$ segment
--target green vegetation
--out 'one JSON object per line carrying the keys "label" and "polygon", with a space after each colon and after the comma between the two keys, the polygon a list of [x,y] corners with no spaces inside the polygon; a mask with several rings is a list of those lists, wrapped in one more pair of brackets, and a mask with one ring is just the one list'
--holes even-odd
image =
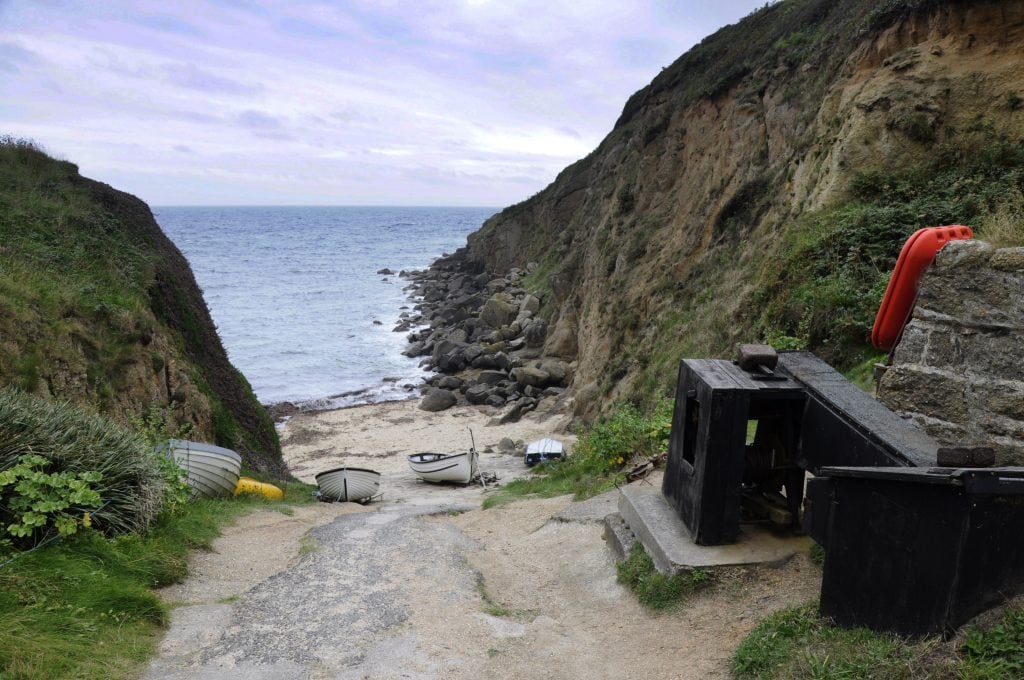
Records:
{"label": "green vegetation", "polygon": [[960,671],[964,680],[989,680],[1017,678],[1024,677],[1024,608],[1008,608],[999,623],[987,629],[976,628],[968,631],[963,648],[963,660]]}
{"label": "green vegetation", "polygon": [[848,199],[801,217],[782,237],[777,252],[765,259],[754,303],[762,312],[753,325],[763,337],[793,339],[844,370],[871,359],[868,340],[877,310],[900,248],[911,233],[926,225],[949,224],[979,225],[979,237],[991,237],[1002,245],[1024,244],[1024,146],[981,130],[962,134],[956,143],[949,143],[935,149],[929,162],[897,170],[860,172],[854,177]]}
{"label": "green vegetation", "polygon": [[634,406],[625,403],[611,416],[592,425],[581,434],[571,455],[563,461],[554,461],[538,466],[531,477],[515,480],[497,490],[484,501],[484,508],[490,508],[528,497],[548,497],[571,494],[578,500],[588,498],[612,488],[623,479],[622,470],[631,463],[650,459],[666,452],[670,432],[672,403],[666,400],[660,403],[651,416],[645,416]]}
{"label": "green vegetation", "polygon": [[221,527],[242,513],[263,507],[278,507],[252,496],[219,500],[194,500],[174,513],[163,512],[145,533],[106,538],[94,530],[85,530],[47,547],[17,555],[11,562],[0,561],[0,677],[23,680],[134,678],[155,649],[169,610],[151,590],[184,579],[189,551],[209,548]]}
{"label": "green vegetation", "polygon": [[7,389],[0,389],[0,520],[8,539],[15,538],[19,547],[28,547],[44,539],[55,530],[62,535],[74,534],[80,524],[90,524],[107,533],[114,534],[144,530],[158,513],[169,485],[157,456],[142,438],[105,418],[85,413],[66,404],[54,403]]}
{"label": "green vegetation", "polygon": [[189,422],[192,411],[206,412],[202,405],[190,401],[205,399],[216,421],[210,432],[195,433],[240,451],[252,466],[283,474],[277,437],[270,419],[256,401],[247,382],[230,365],[185,259],[160,230],[145,203],[80,176],[75,165],[48,157],[30,141],[0,135],[0,347],[0,386],[14,387],[40,395],[67,400],[127,423],[152,407],[150,392],[139,392],[137,382],[141,376],[151,376],[155,387],[172,380],[195,388],[177,390],[155,405],[166,409],[179,426]]}
{"label": "green vegetation", "polygon": [[763,680],[807,678],[875,678],[881,680],[902,680],[910,678],[960,678],[964,680],[1012,680],[1024,673],[1024,609],[1008,608],[998,623],[986,629],[974,628],[968,631],[962,647],[933,638],[908,640],[892,635],[875,633],[865,629],[847,629],[836,627],[818,615],[816,602],[778,611],[761,622],[738,647],[733,656],[733,670],[737,677]]}
{"label": "green vegetation", "polygon": [[[221,526],[243,512],[260,507],[286,508],[253,496],[225,500],[189,499],[182,470],[169,458],[155,454],[152,442],[167,438],[166,425],[153,412],[144,418],[142,432],[131,431],[106,418],[9,389],[0,389],[0,678],[134,678],[155,647],[161,627],[167,622],[167,608],[150,589],[184,579],[189,550],[208,548]],[[307,485],[288,484],[285,497],[292,502],[312,502]]]}
{"label": "green vegetation", "polygon": [[712,579],[709,573],[700,569],[695,569],[668,576],[657,571],[651,559],[640,543],[636,542],[632,547],[627,558],[617,565],[617,581],[631,589],[643,605],[655,610],[664,610],[677,606],[683,602],[687,596],[711,585]]}

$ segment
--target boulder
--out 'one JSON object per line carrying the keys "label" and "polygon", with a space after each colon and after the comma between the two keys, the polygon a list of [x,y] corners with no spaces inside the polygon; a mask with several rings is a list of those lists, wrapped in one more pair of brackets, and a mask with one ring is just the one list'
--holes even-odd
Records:
{"label": "boulder", "polygon": [[547,359],[542,362],[539,367],[550,375],[552,383],[565,384],[570,373],[570,366],[564,361],[553,359]]}
{"label": "boulder", "polygon": [[503,437],[499,442],[497,446],[499,451],[506,453],[510,453],[515,452],[516,448],[515,443],[512,439],[507,437]]}
{"label": "boulder", "polygon": [[541,303],[539,299],[531,294],[526,294],[520,302],[520,312],[528,312],[531,314],[535,314],[539,311]]}
{"label": "boulder", "polygon": [[452,376],[443,376],[437,383],[438,387],[450,390],[457,390],[461,388],[464,382],[462,379]]}
{"label": "boulder", "polygon": [[503,352],[499,352],[494,354],[483,354],[476,358],[472,363],[473,367],[484,369],[490,369],[507,370],[511,367],[512,363],[509,357]]}
{"label": "boulder", "polygon": [[468,364],[472,364],[477,358],[483,354],[483,349],[478,345],[472,345],[467,347],[463,351],[463,356]]}
{"label": "boulder", "polygon": [[491,296],[484,304],[480,312],[479,319],[491,327],[496,329],[511,323],[514,321],[518,313],[518,307],[511,296],[503,292],[498,292]]}
{"label": "boulder", "polygon": [[529,386],[540,388],[544,387],[550,382],[551,378],[549,373],[541,369],[533,367],[519,367],[512,369],[511,374],[513,378],[519,385],[524,387]]}
{"label": "boulder", "polygon": [[564,310],[554,325],[545,342],[544,351],[546,355],[565,359],[570,361],[576,359],[578,351],[578,342],[576,330],[577,319],[572,310]]}
{"label": "boulder", "polygon": [[376,273],[380,275],[394,275],[395,273],[394,271],[388,268],[379,269]]}
{"label": "boulder", "polygon": [[477,379],[482,383],[489,385],[496,385],[502,381],[508,379],[508,374],[503,371],[491,370],[482,370]]}
{"label": "boulder", "polygon": [[466,400],[471,404],[479,405],[480,404],[484,404],[491,395],[491,386],[484,384],[477,384],[468,388],[465,393]]}
{"label": "boulder", "polygon": [[544,346],[547,335],[547,323],[542,319],[536,319],[527,326],[524,333],[525,342],[528,347],[537,348]]}
{"label": "boulder", "polygon": [[442,356],[436,364],[441,371],[448,373],[456,373],[464,369],[467,364],[463,355],[461,347]]}
{"label": "boulder", "polygon": [[500,408],[500,407],[504,406],[506,402],[505,398],[497,394],[492,394],[487,397],[484,403],[486,405]]}
{"label": "boulder", "polygon": [[418,408],[425,411],[432,412],[442,411],[455,405],[457,401],[457,397],[451,391],[440,388],[431,388],[421,400]]}

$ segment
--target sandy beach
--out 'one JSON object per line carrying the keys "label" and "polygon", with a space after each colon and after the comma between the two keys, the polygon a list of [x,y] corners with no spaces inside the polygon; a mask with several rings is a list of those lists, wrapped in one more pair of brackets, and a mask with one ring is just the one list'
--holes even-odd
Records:
{"label": "sandy beach", "polygon": [[498,425],[492,423],[498,409],[485,406],[457,406],[441,412],[431,413],[418,409],[416,400],[388,402],[320,412],[300,413],[290,418],[280,429],[284,458],[292,474],[304,482],[313,483],[317,472],[341,466],[369,468],[382,473],[382,489],[385,502],[437,503],[444,498],[466,503],[476,501],[482,491],[479,487],[438,486],[419,481],[408,467],[406,455],[418,452],[456,453],[468,449],[471,443],[470,430],[480,456],[479,469],[497,474],[500,484],[529,473],[520,455],[499,451],[499,443],[504,437],[516,442],[527,442],[546,437],[554,437],[571,449],[577,437],[564,431],[568,417],[555,411],[539,409],[526,415],[517,422]]}

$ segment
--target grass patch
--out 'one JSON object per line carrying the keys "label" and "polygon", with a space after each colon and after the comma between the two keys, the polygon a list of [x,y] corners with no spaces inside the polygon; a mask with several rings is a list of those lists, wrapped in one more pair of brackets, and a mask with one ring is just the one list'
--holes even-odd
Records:
{"label": "grass patch", "polygon": [[272,505],[258,498],[242,497],[221,500],[199,499],[186,504],[177,513],[160,515],[145,534],[128,534],[109,539],[94,531],[81,531],[66,540],[18,556],[0,568],[0,677],[13,680],[136,678],[155,650],[169,611],[151,589],[177,582],[186,577],[188,554],[194,550],[209,549],[222,527],[241,514]]}
{"label": "grass patch", "polygon": [[571,455],[564,460],[547,462],[534,468],[532,476],[515,480],[499,488],[484,500],[483,508],[491,508],[529,497],[549,497],[572,494],[575,500],[583,500],[613,488],[624,480],[622,471],[634,461],[650,459],[666,452],[670,433],[672,401],[661,400],[651,415],[645,415],[631,404],[622,404],[610,417],[603,419],[589,427],[581,434]]}
{"label": "grass patch", "polygon": [[299,556],[301,557],[309,554],[318,551],[320,547],[319,541],[313,536],[307,533],[300,538],[299,545]]}
{"label": "grass patch", "polygon": [[683,602],[687,596],[709,586],[712,582],[711,574],[698,568],[671,576],[658,572],[651,559],[641,544],[637,541],[633,546],[627,558],[617,565],[617,581],[630,589],[644,606],[658,611],[669,609]]}
{"label": "grass patch", "polygon": [[1024,676],[1024,608],[1008,607],[998,622],[985,628],[974,627],[965,632],[963,645],[934,638],[908,640],[895,635],[876,633],[863,628],[849,629],[836,627],[818,615],[817,604],[812,602],[799,607],[784,609],[769,616],[753,630],[734,652],[732,664],[734,674],[741,679],[769,680],[797,678],[871,678],[881,680],[903,680],[909,678],[959,678],[963,680],[1012,680]]}
{"label": "grass patch", "polygon": [[755,679],[784,678],[874,678],[880,680],[943,676],[917,675],[936,645],[934,640],[910,643],[894,635],[879,634],[865,629],[846,629],[833,626],[818,615],[816,602],[798,607],[785,609],[771,615],[756,627],[739,646],[733,655],[733,670],[737,677]]}

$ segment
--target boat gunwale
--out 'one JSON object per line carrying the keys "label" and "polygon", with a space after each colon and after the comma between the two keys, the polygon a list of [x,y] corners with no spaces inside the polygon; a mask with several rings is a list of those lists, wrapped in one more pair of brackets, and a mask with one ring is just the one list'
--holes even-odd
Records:
{"label": "boat gunwale", "polygon": [[[461,453],[451,454],[445,454],[430,452],[421,452],[407,455],[407,458],[410,463],[431,463],[440,462],[446,460],[470,455],[471,451],[466,451]],[[423,455],[439,456],[430,460],[413,460],[414,457]]]}
{"label": "boat gunwale", "polygon": [[373,469],[347,466],[342,466],[335,468],[322,471],[314,475],[314,479],[318,479],[322,475],[350,470],[354,471],[367,472],[380,476],[383,474]]}

